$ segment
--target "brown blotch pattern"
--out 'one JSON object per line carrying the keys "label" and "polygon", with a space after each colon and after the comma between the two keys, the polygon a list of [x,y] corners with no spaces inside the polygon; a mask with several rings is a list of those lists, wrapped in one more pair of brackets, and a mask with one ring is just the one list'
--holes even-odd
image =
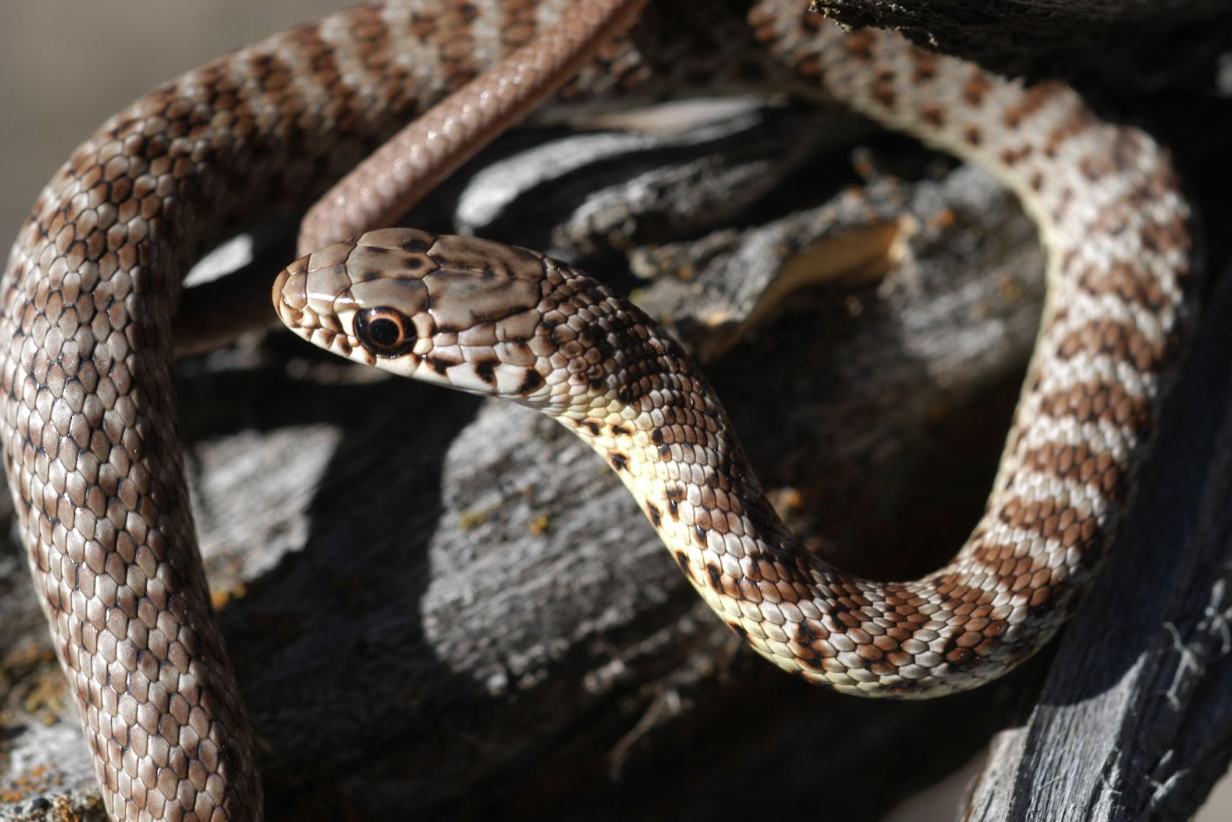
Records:
{"label": "brown blotch pattern", "polygon": [[[21,232],[0,290],[0,429],[18,524],[65,669],[82,706],[112,817],[221,821],[227,809],[262,807],[253,743],[214,620],[194,538],[175,430],[169,343],[180,277],[199,251],[267,212],[302,206],[318,183],[335,178],[410,117],[481,71],[474,30],[480,5],[460,2],[412,9],[364,5],[333,18],[344,42],[326,44],[318,26],[301,27],[167,83],[109,121],[55,176]],[[995,156],[1048,223],[1056,257],[1072,260],[1094,232],[1114,248],[1131,238],[1141,253],[1050,272],[1051,287],[1087,289],[1150,310],[1158,331],[1110,317],[1042,329],[1041,347],[1063,361],[1104,353],[1143,376],[1143,396],[1120,393],[1082,372],[1044,397],[1038,379],[1011,439],[1049,444],[1063,416],[1106,422],[1120,438],[1115,456],[1098,442],[1016,447],[972,540],[945,569],[915,582],[887,586],[850,577],[809,555],[776,519],[708,386],[676,345],[634,308],[571,272],[546,270],[563,302],[544,309],[543,340],[556,340],[564,381],[606,414],[616,397],[636,412],[636,424],[586,417],[573,427],[587,439],[611,435],[613,465],[630,479],[683,571],[752,645],[791,671],[846,691],[879,695],[934,695],[981,684],[1030,655],[1057,629],[1103,555],[1138,465],[1187,316],[1187,270],[1163,271],[1161,260],[1189,254],[1188,217],[1166,154],[1142,133],[1099,123],[1069,90],[1052,83],[1025,89],[942,56],[924,54],[885,32],[839,33],[794,3],[760,1],[747,16],[753,30],[713,12],[675,22],[660,14],[610,47],[561,94],[598,96],[758,75],[808,84],[873,116],[901,115],[913,131],[955,151]],[[1078,483],[1090,504],[1034,498],[1015,484],[1033,472]],[[1091,222],[1066,219],[1095,182],[1137,180]],[[534,2],[505,3],[509,43],[530,42]],[[602,332],[576,333],[560,305],[607,320]],[[313,341],[348,354],[340,321],[306,334]],[[359,88],[348,87],[334,49],[350,49]],[[432,81],[422,85],[392,58],[409,52]],[[1020,545],[1002,544],[998,535],[1018,529],[1036,536]],[[1177,203],[1169,216],[1142,216],[1165,198]],[[528,389],[558,374],[527,371]],[[310,77],[291,77],[290,66],[311,65]],[[464,257],[470,247],[462,240],[448,254]],[[951,110],[956,90],[970,110]],[[292,306],[283,317],[305,317],[304,306]],[[426,363],[443,375],[449,360]],[[621,369],[614,351],[632,352]]]}

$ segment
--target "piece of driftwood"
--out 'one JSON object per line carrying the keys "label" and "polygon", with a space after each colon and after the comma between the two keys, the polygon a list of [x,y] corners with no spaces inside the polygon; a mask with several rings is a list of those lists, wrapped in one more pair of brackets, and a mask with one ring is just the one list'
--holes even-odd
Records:
{"label": "piece of driftwood", "polygon": [[[278,332],[181,365],[178,392],[198,523],[225,634],[259,735],[270,819],[733,819],[776,814],[870,821],[996,739],[967,811],[970,818],[1185,819],[1229,760],[1223,611],[1228,541],[1226,395],[1232,322],[1225,298],[1213,302],[1134,515],[1137,525],[1058,647],[1001,682],[975,693],[929,703],[877,703],[837,697],[785,677],[749,652],[698,602],[613,474],[561,428],[528,412],[382,377],[322,356]],[[702,356],[778,506],[811,546],[861,574],[897,579],[939,566],[977,519],[998,455],[1039,310],[1041,260],[1031,225],[989,177],[856,123],[840,128],[808,111],[755,111],[671,136],[582,135],[544,146],[545,135],[512,135],[426,206],[415,222],[440,230],[455,221],[482,235],[568,252],[666,317]],[[15,545],[0,553],[0,803],[0,819],[99,818],[80,734]],[[1200,178],[1196,198],[1207,217],[1226,217],[1227,164],[1217,166],[1218,100],[1144,107],[1169,122],[1183,163],[1219,169]],[[804,265],[805,289],[762,303],[781,262]],[[508,188],[484,195],[483,170],[495,162]],[[548,180],[554,160],[579,155],[568,179]],[[1228,245],[1215,235],[1209,257],[1222,262]]]}
{"label": "piece of driftwood", "polygon": [[1044,688],[1026,723],[999,733],[991,747],[986,767],[974,786],[967,820],[1186,820],[1198,809],[1212,781],[1224,773],[1232,746],[1232,504],[1232,407],[1227,403],[1232,382],[1232,282],[1225,276],[1208,308],[1202,332],[1160,432],[1156,453],[1110,565],[1065,633]]}
{"label": "piece of driftwood", "polygon": [[1227,12],[1226,6],[1218,0],[1068,0],[1009,0],[976,8],[962,0],[931,0],[915,9],[883,0],[815,0],[812,8],[846,24],[857,25],[855,15],[868,15],[860,25],[868,25],[879,22],[885,25],[895,25],[913,22],[939,28],[994,21],[1019,25],[1026,33],[1037,32],[1055,39],[1076,39],[1083,33],[1066,29],[1078,23],[1096,28],[1094,32],[1088,30],[1087,36],[1102,36],[1102,29],[1141,28],[1146,24],[1185,23],[1210,18]]}
{"label": "piece of driftwood", "polygon": [[[975,820],[1183,820],[1191,818],[1232,756],[1231,644],[1227,587],[1232,558],[1229,458],[1232,417],[1228,391],[1232,372],[1232,288],[1228,281],[1228,188],[1232,183],[1232,166],[1224,159],[1223,137],[1231,126],[1226,63],[1220,59],[1186,80],[1157,87],[1136,102],[1137,117],[1152,123],[1173,149],[1195,203],[1207,282],[1202,315],[1187,363],[1159,431],[1155,452],[1111,561],[1090,596],[1064,632],[1042,693],[1021,719],[995,738],[961,818]],[[1227,26],[1213,30],[1205,48],[1225,37]]]}
{"label": "piece of driftwood", "polygon": [[1129,72],[1144,78],[1160,71],[1175,75],[1180,69],[1195,67],[1213,55],[1212,46],[1221,41],[1226,49],[1227,37],[1218,33],[1228,20],[1229,8],[1225,0],[1004,0],[976,3],[965,0],[933,0],[909,4],[893,0],[813,0],[812,7],[846,26],[897,29],[922,46],[957,54],[1006,72],[1051,75],[1062,65],[1075,72],[1098,66],[1109,72]]}

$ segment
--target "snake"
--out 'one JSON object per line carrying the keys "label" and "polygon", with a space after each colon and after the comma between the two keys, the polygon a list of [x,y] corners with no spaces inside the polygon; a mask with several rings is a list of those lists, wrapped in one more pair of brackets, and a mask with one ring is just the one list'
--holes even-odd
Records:
{"label": "snake", "polygon": [[[384,227],[324,245],[277,276],[275,302],[283,322],[317,345],[372,366],[544,409],[596,448],[627,485],[687,578],[718,614],[759,653],[807,680],[861,696],[930,697],[979,686],[1036,653],[1072,612],[1096,574],[1127,508],[1195,313],[1189,209],[1167,151],[1138,128],[1106,122],[1062,83],[1023,84],[878,30],[841,31],[793,0],[732,0],[704,6],[659,0],[568,74],[551,105],[626,104],[694,93],[758,88],[832,100],[991,170],[1016,192],[1037,223],[1047,258],[1047,293],[1040,331],[986,510],[952,561],[917,581],[884,583],[851,576],[804,551],[769,505],[717,398],[677,344],[634,306],[573,268],[538,253],[482,241]],[[565,0],[393,0],[360,6],[265,39],[172,80],[112,117],[78,149],[42,191],[14,244],[0,287],[0,439],[19,533],[59,659],[72,687],[107,811],[113,820],[257,820],[264,814],[254,739],[215,618],[196,544],[175,418],[172,362],[183,276],[195,259],[226,237],[283,210],[302,208],[400,128],[485,75],[577,8]]]}

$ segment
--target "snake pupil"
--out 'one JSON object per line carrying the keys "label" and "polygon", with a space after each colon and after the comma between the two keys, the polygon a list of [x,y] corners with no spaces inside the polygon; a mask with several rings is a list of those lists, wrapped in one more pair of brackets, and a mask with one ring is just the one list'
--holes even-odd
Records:
{"label": "snake pupil", "polygon": [[398,327],[393,321],[386,319],[379,319],[371,325],[369,330],[372,340],[378,344],[387,347],[396,344],[400,335]]}
{"label": "snake pupil", "polygon": [[355,318],[355,333],[362,346],[375,355],[385,357],[395,357],[410,349],[415,341],[414,335],[406,334],[411,321],[404,315],[392,308],[371,308],[360,312]]}

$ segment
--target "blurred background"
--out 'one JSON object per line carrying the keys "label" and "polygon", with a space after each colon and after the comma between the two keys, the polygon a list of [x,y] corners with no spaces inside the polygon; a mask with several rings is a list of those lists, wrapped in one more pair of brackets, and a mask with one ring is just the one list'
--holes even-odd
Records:
{"label": "blurred background", "polygon": [[41,3],[21,2],[0,4],[0,102],[6,115],[0,118],[0,237],[6,250],[42,186],[71,153],[107,117],[163,81],[265,35],[314,18],[345,5],[339,0],[269,0],[257,3],[240,0],[214,0],[208,3],[163,3],[152,0],[118,0],[100,5],[53,0]]}

